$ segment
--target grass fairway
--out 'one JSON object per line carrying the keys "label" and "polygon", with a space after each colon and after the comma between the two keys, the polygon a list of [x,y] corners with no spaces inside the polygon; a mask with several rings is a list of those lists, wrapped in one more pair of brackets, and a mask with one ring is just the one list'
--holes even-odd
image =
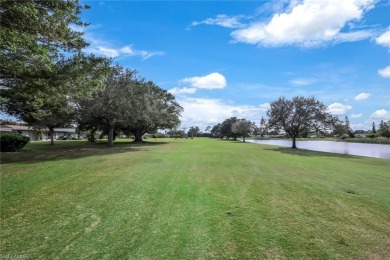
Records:
{"label": "grass fairway", "polygon": [[337,155],[246,143],[209,139],[179,140],[161,139],[151,143],[136,145],[128,143],[117,143],[114,148],[108,148],[104,145],[89,145],[82,142],[70,141],[58,142],[53,148],[44,143],[32,143],[22,152],[1,154],[1,246],[0,259],[223,259],[390,259],[390,160]]}

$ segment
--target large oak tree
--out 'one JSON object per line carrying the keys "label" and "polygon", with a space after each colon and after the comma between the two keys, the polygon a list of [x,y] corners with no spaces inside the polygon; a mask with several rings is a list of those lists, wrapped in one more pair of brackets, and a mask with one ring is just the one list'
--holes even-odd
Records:
{"label": "large oak tree", "polygon": [[183,109],[176,101],[174,96],[170,93],[162,89],[150,81],[133,85],[133,89],[134,97],[132,101],[132,112],[133,118],[124,128],[132,133],[135,137],[135,142],[141,142],[144,134],[149,132],[150,133],[157,131],[157,129],[171,129],[178,126],[180,122],[179,118]]}
{"label": "large oak tree", "polygon": [[243,142],[245,142],[245,137],[249,135],[252,131],[255,126],[256,125],[252,122],[248,120],[244,119],[240,119],[233,123],[232,128],[232,132],[239,135],[243,137]]}
{"label": "large oak tree", "polygon": [[174,96],[157,86],[152,81],[147,81],[137,76],[136,71],[126,69],[118,65],[111,68],[111,72],[108,73],[103,82],[104,87],[95,91],[90,97],[83,98],[77,102],[78,110],[79,124],[87,129],[95,129],[108,133],[108,145],[112,147],[114,131],[118,130],[129,131],[135,136],[135,142],[142,141],[142,136],[148,132],[155,132],[159,128],[166,129],[175,127],[180,123],[179,118],[182,108],[175,100]]}
{"label": "large oak tree", "polygon": [[126,69],[118,65],[117,65],[109,69],[103,81],[103,88],[97,89],[89,96],[83,97],[77,101],[78,121],[82,128],[91,129],[96,129],[108,133],[108,145],[113,146],[114,132],[125,125],[133,124],[134,119],[134,108],[133,108],[135,96],[134,89],[136,85],[141,84],[141,80],[137,76],[136,71]]}
{"label": "large oak tree", "polygon": [[323,131],[332,126],[335,119],[327,110],[327,108],[324,104],[312,97],[297,96],[292,98],[291,100],[281,97],[270,104],[270,109],[266,112],[269,119],[269,127],[279,129],[283,129],[292,139],[292,148],[296,148],[296,138],[302,133],[306,131]]}

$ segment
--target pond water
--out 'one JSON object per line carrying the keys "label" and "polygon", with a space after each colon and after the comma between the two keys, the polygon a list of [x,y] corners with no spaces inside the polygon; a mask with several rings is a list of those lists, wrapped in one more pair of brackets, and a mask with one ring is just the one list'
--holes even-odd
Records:
{"label": "pond water", "polygon": [[[297,141],[296,145],[298,148],[316,151],[335,153],[343,154],[354,155],[377,158],[390,159],[390,145],[380,144],[353,143],[346,142],[326,141]],[[278,146],[291,147],[293,141],[289,140],[246,140],[249,142],[260,144],[276,145]]]}

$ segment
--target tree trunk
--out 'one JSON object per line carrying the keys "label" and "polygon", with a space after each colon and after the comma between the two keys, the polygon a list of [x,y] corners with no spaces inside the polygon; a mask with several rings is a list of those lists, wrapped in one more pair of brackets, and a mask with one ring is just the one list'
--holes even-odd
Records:
{"label": "tree trunk", "polygon": [[113,146],[113,141],[114,137],[113,139],[114,131],[114,126],[111,126],[110,124],[108,131],[108,146],[111,147]]}
{"label": "tree trunk", "polygon": [[245,142],[245,135],[243,135],[243,142]]}
{"label": "tree trunk", "polygon": [[296,145],[296,137],[294,136],[292,136],[292,148],[296,149],[297,148]]}
{"label": "tree trunk", "polygon": [[137,133],[135,136],[134,142],[142,142],[142,135]]}
{"label": "tree trunk", "polygon": [[54,128],[53,127],[49,127],[50,141],[50,145],[54,145]]}
{"label": "tree trunk", "polygon": [[142,137],[143,135],[142,130],[137,130],[133,133],[135,138],[134,141],[135,142],[144,142],[142,141]]}

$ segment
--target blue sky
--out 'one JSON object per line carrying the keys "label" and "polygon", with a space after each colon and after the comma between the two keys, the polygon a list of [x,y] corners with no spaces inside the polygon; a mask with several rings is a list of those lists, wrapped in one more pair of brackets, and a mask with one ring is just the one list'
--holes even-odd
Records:
{"label": "blue sky", "polygon": [[370,129],[373,121],[379,124],[380,120],[390,120],[390,1],[369,0],[278,0],[274,1],[81,1],[92,8],[81,13],[82,20],[92,24],[84,30],[86,40],[90,43],[87,52],[114,58],[114,61],[126,67],[138,70],[140,75],[174,94],[184,109],[182,117],[182,127],[197,126],[202,130],[232,116],[248,119],[259,123],[261,116],[265,116],[269,103],[281,96],[289,98],[297,95],[314,96],[328,106],[330,111],[342,119],[348,115],[353,129]]}

